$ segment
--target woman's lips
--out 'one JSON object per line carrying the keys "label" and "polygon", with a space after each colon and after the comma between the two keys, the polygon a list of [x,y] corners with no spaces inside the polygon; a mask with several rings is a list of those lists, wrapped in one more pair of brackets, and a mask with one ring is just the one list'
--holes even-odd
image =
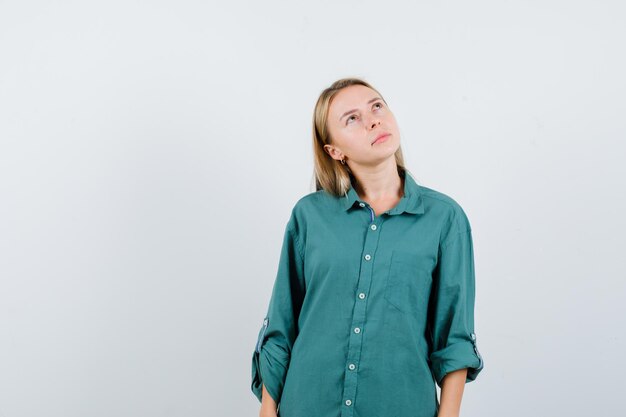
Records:
{"label": "woman's lips", "polygon": [[372,145],[383,142],[390,136],[390,134],[386,134],[376,139],[372,144]]}

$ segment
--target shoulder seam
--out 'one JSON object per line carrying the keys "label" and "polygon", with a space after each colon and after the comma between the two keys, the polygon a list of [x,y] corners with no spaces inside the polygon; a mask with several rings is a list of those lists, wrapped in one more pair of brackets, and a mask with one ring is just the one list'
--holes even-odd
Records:
{"label": "shoulder seam", "polygon": [[452,243],[458,239],[461,235],[470,234],[471,234],[472,231],[471,228],[460,230],[456,232],[455,232],[454,236],[450,237],[447,238],[446,241],[441,243],[441,249],[445,249],[446,248]]}
{"label": "shoulder seam", "polygon": [[[422,193],[424,197],[428,197],[443,203],[452,210],[453,222],[457,229],[454,233],[456,235],[471,232],[471,226],[469,226],[467,216],[465,210],[457,200],[450,196],[439,192],[433,189],[434,193],[438,193],[442,195]],[[456,236],[446,238],[445,246],[455,240]],[[466,221],[462,220],[466,218]]]}
{"label": "shoulder seam", "polygon": [[[460,204],[450,196],[447,196],[447,200],[446,198],[441,198],[435,195],[432,195],[424,191],[420,190],[423,197],[430,198],[440,201],[456,209],[456,205],[460,207]],[[450,199],[454,201],[454,203],[448,200],[449,199]]]}

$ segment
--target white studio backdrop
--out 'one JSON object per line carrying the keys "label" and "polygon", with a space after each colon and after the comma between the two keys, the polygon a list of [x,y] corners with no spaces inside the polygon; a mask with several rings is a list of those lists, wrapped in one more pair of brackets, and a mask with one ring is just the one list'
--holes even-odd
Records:
{"label": "white studio backdrop", "polygon": [[131,1],[0,1],[0,417],[256,416],[260,405],[250,389],[252,351],[269,301],[284,228],[294,202],[312,190],[311,116],[317,95],[336,78],[362,76],[380,90],[398,119],[408,168],[420,183],[448,194],[463,206],[473,227],[476,262],[476,330],[486,369],[465,387],[461,416],[621,416],[625,342],[625,220],[626,59],[624,52],[626,5],[617,1],[334,1]]}

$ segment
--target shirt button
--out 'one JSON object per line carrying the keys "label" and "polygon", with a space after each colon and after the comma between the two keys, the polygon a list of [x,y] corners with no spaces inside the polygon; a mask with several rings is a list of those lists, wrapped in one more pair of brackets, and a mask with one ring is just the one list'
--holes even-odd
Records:
{"label": "shirt button", "polygon": [[364,299],[365,298],[365,294],[364,293],[360,293],[359,296],[360,299]]}
{"label": "shirt button", "polygon": [[263,324],[266,325],[268,324],[268,319],[266,319],[268,318],[264,319]]}
{"label": "shirt button", "polygon": [[473,333],[471,333],[471,336],[472,340],[476,340],[476,335]]}
{"label": "shirt button", "polygon": [[370,260],[371,258],[372,257],[368,254],[366,254],[364,258],[367,260]]}
{"label": "shirt button", "polygon": [[351,370],[353,370],[357,367],[353,364],[349,364],[349,369]]}
{"label": "shirt button", "polygon": [[359,332],[360,334],[361,329],[358,327],[357,326],[354,330],[354,332],[358,334]]}
{"label": "shirt button", "polygon": [[372,230],[376,230],[377,228],[378,227],[374,224],[372,224],[371,227]]}
{"label": "shirt button", "polygon": [[351,399],[350,401],[349,399],[345,401],[345,403],[348,407],[349,406],[352,404]]}
{"label": "shirt button", "polygon": [[360,202],[359,205],[360,207],[364,207],[366,205],[364,203]]}

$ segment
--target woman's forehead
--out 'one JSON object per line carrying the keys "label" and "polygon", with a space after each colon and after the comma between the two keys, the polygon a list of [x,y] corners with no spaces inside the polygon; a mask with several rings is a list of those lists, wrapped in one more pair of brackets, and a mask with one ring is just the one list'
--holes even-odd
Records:
{"label": "woman's forehead", "polygon": [[370,102],[374,101],[381,98],[376,92],[368,87],[360,85],[355,85],[353,86],[345,87],[336,94],[330,104],[330,113],[336,115],[340,115],[345,112],[365,106]]}

